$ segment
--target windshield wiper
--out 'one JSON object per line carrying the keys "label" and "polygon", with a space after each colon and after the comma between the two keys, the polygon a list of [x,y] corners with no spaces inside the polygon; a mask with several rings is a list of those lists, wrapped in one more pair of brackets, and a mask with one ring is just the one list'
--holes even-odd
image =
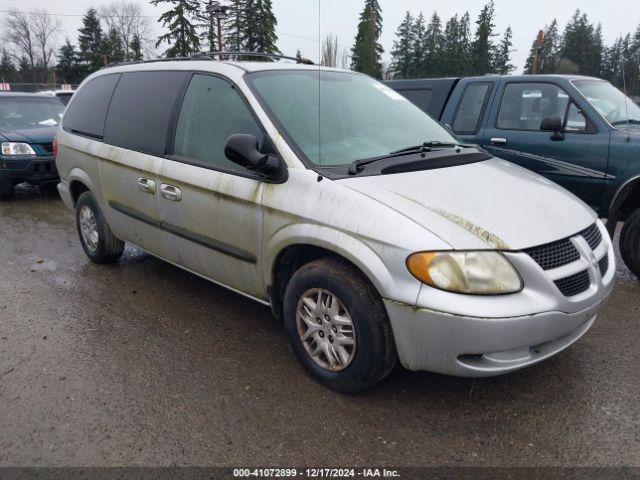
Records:
{"label": "windshield wiper", "polygon": [[405,148],[391,152],[389,154],[377,157],[367,159],[355,160],[349,166],[349,174],[354,175],[361,171],[365,166],[381,160],[417,153],[424,153],[447,148],[470,148],[472,145],[459,144],[455,143],[448,143],[436,141],[429,141],[418,145]]}
{"label": "windshield wiper", "polygon": [[390,155],[393,155],[401,153],[411,153],[415,151],[422,151],[426,152],[430,151],[434,148],[467,148],[467,146],[455,143],[448,143],[437,141],[429,141],[421,144],[413,146],[390,152]]}

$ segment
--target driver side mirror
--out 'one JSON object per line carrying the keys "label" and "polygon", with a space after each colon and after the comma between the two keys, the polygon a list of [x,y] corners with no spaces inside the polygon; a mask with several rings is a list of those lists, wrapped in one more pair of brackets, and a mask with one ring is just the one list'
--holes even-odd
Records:
{"label": "driver side mirror", "polygon": [[286,169],[283,163],[279,157],[273,153],[275,150],[271,145],[269,140],[264,139],[259,143],[256,137],[250,134],[235,134],[228,137],[225,149],[225,154],[228,159],[250,170],[254,170],[268,178],[274,180],[281,180],[285,178],[286,173]]}
{"label": "driver side mirror", "polygon": [[541,120],[540,130],[553,132],[550,140],[556,141],[560,141],[565,139],[563,131],[563,124],[562,120],[558,117],[546,117]]}

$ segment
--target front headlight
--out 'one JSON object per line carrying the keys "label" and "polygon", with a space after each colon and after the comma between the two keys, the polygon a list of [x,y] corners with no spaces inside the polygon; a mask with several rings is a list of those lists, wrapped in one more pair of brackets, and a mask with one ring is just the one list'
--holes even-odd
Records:
{"label": "front headlight", "polygon": [[36,155],[36,153],[29,144],[25,143],[17,142],[2,142],[1,146],[2,154],[5,155]]}
{"label": "front headlight", "polygon": [[491,295],[513,293],[520,291],[523,287],[522,281],[518,273],[508,260],[499,252],[469,251],[467,252],[424,252],[413,254],[407,258],[407,267],[414,277],[426,284],[439,289],[457,293]]}

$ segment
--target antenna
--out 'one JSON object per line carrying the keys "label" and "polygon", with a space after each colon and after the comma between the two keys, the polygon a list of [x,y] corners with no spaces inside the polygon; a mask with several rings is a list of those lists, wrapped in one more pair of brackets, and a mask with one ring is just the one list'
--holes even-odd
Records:
{"label": "antenna", "polygon": [[625,113],[627,125],[627,142],[630,142],[630,130],[628,108],[628,103],[629,99],[627,95],[626,85],[625,70],[625,64],[624,53],[621,59],[621,69],[623,84],[623,91],[625,99]]}

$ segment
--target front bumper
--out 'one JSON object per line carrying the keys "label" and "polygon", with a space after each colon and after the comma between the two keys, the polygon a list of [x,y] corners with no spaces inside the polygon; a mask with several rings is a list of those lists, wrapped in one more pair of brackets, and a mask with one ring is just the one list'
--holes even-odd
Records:
{"label": "front bumper", "polygon": [[45,183],[58,181],[59,177],[53,156],[44,156],[12,157],[0,156],[0,176],[12,179],[15,182]]}
{"label": "front bumper", "polygon": [[399,358],[404,367],[410,370],[423,370],[464,377],[478,377],[498,375],[517,370],[544,360],[565,349],[579,339],[594,323],[601,301],[577,313],[549,312],[524,316],[501,318],[466,317],[414,307],[388,300],[384,300],[392,326]]}

